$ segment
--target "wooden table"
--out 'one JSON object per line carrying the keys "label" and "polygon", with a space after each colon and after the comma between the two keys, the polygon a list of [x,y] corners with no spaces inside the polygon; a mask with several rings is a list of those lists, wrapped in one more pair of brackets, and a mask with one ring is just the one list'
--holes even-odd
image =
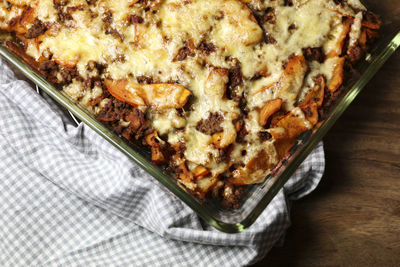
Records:
{"label": "wooden table", "polygon": [[295,203],[292,210],[292,226],[288,231],[284,247],[274,249],[257,266],[400,266],[400,51],[398,50],[373,79],[345,113],[325,138],[326,164],[326,171],[319,187],[309,196]]}

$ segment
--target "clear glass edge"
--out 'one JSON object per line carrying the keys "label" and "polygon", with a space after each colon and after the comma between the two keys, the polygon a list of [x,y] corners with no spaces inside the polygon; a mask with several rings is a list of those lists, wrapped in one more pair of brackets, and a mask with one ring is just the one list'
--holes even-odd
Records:
{"label": "clear glass edge", "polygon": [[251,226],[299,166],[325,135],[370,80],[400,45],[400,33],[399,31],[369,65],[365,71],[326,120],[307,142],[303,144],[301,148],[285,167],[279,177],[273,184],[266,194],[245,219],[237,223],[226,223],[216,218],[190,195],[174,183],[171,178],[162,172],[159,168],[155,166],[139,153],[125,143],[109,129],[91,117],[89,113],[80,107],[58,90],[32,69],[25,63],[3,46],[0,46],[0,55],[29,79],[40,87],[51,97],[61,105],[69,110],[83,122],[104,138],[161,183],[180,199],[196,212],[202,219],[215,228],[226,233],[238,233],[246,230]]}

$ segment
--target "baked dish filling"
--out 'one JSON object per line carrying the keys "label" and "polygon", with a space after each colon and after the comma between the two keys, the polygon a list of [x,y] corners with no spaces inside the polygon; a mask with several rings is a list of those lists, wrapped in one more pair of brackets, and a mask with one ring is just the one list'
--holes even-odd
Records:
{"label": "baked dish filling", "polygon": [[175,172],[178,183],[200,198],[210,197],[220,199],[225,207],[237,207],[244,186],[262,182],[285,156],[302,132],[318,127],[323,118],[324,111],[341,92],[344,80],[351,76],[354,63],[364,58],[381,25],[379,18],[369,11],[357,0],[124,0],[120,1],[92,0],[9,0],[0,2],[0,29],[15,41],[6,43],[10,49],[22,56],[51,82],[95,115],[101,121],[127,140],[139,140],[151,150],[152,159],[155,164],[167,166]]}

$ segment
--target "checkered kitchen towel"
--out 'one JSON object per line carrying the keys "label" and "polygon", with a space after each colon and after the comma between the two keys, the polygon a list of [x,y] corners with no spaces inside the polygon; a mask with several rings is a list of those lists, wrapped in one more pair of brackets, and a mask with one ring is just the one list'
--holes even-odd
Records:
{"label": "checkered kitchen towel", "polygon": [[169,193],[156,181],[85,125],[74,126],[49,99],[45,100],[33,91],[28,83],[16,79],[11,71],[0,58],[0,266],[57,266],[61,265],[74,266],[238,266],[250,264],[262,258],[284,234],[290,223],[288,208],[289,200],[297,199],[309,193],[317,186],[324,169],[324,153],[321,143],[313,152],[250,229],[240,234],[226,234],[204,225],[193,211]]}

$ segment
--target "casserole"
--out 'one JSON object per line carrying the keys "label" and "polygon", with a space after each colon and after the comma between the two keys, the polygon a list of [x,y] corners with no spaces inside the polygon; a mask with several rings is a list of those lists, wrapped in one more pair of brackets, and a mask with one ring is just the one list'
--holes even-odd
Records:
{"label": "casserole", "polygon": [[[318,129],[305,131],[299,136],[297,141],[290,151],[290,157],[285,152],[286,157],[274,170],[263,183],[248,187],[242,198],[243,204],[239,206],[236,210],[223,210],[219,204],[212,201],[200,199],[190,196],[175,184],[170,183],[173,179],[166,177],[166,171],[148,163],[149,154],[143,150],[137,142],[132,141],[126,146],[127,140],[124,141],[112,134],[111,130],[106,128],[96,121],[94,114],[84,110],[68,98],[66,92],[62,92],[58,91],[36,73],[29,69],[18,64],[19,68],[31,79],[37,83],[48,93],[63,105],[67,107],[76,115],[90,126],[93,127],[115,145],[126,153],[149,172],[163,183],[198,212],[207,221],[218,228],[227,231],[239,231],[249,226],[256,217],[271,199],[276,192],[281,187],[305,156],[337,118],[376,69],[398,45],[398,37],[388,42],[389,46],[385,43],[385,48],[376,55],[377,50],[369,58],[369,62],[360,67],[361,78],[351,88],[351,81],[348,82],[345,94],[339,105],[335,107],[335,103],[329,106],[330,110],[325,111],[326,120],[322,121]],[[16,64],[21,62],[4,49],[2,49],[2,56]],[[301,65],[302,59],[298,57],[294,57],[288,63],[285,69],[293,65]],[[187,91],[181,87],[176,101],[180,104],[185,104],[186,98],[180,103],[179,102],[180,96],[185,95]],[[110,87],[116,88],[120,87],[120,83],[113,84],[110,81]],[[8,48],[15,52],[19,52],[9,44]],[[203,128],[200,122],[199,128]],[[62,62],[67,66],[69,63]],[[150,139],[149,143],[155,141]],[[154,152],[152,156],[154,161]],[[214,72],[219,74],[219,71]]]}

